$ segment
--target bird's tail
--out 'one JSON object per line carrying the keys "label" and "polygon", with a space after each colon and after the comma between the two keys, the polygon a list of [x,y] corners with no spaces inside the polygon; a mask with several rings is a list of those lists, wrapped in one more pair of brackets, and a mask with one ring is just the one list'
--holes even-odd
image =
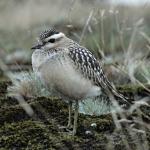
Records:
{"label": "bird's tail", "polygon": [[127,109],[132,105],[130,104],[133,104],[131,99],[130,99],[127,97],[126,97],[122,94],[117,91],[109,81],[106,76],[103,76],[104,79],[103,80],[105,83],[106,90],[107,88],[109,91],[113,96],[118,103],[120,105],[121,105],[122,108]]}

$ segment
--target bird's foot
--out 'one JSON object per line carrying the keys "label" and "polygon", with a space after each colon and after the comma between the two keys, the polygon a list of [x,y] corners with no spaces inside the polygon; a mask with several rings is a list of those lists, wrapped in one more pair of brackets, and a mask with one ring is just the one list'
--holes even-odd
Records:
{"label": "bird's foot", "polygon": [[69,135],[73,135],[73,136],[77,133],[75,132],[77,131],[73,130],[73,126],[72,125],[69,125],[65,126],[59,126],[59,128],[61,131],[62,132]]}
{"label": "bird's foot", "polygon": [[59,129],[73,129],[73,125],[70,123],[68,123],[67,126],[58,126]]}
{"label": "bird's foot", "polygon": [[61,126],[57,127],[59,128],[59,130],[67,132],[67,131],[71,131],[72,129],[72,127],[67,125],[68,126]]}
{"label": "bird's foot", "polygon": [[63,133],[71,136],[75,136],[76,135],[76,131],[68,129],[67,128],[67,132],[63,132]]}

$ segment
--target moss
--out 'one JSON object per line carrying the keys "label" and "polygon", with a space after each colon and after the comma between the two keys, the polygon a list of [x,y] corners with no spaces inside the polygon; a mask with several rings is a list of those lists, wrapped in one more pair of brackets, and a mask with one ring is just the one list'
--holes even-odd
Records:
{"label": "moss", "polygon": [[[28,101],[29,105],[33,108],[35,114],[31,117],[29,117],[20,105],[16,105],[5,107],[0,108],[0,136],[1,134],[0,141],[0,148],[2,147],[5,149],[21,149],[19,148],[25,149],[29,148],[30,149],[107,149],[107,145],[110,140],[108,137],[112,140],[115,149],[119,150],[126,149],[122,140],[120,136],[123,133],[115,132],[115,126],[112,119],[111,115],[92,116],[80,114],[79,119],[79,124],[77,136],[74,137],[60,131],[58,127],[60,125],[65,125],[67,121],[67,106],[64,102],[57,98],[51,98],[39,97]],[[85,131],[89,130],[91,131],[92,135],[85,134]],[[135,148],[134,140],[130,141],[131,146]],[[91,123],[96,123],[96,128],[91,127]],[[150,135],[147,131],[147,139],[149,139]],[[126,134],[123,136],[127,138]]]}
{"label": "moss", "polygon": [[[77,149],[83,147],[92,146],[91,141],[89,144],[84,140],[92,137],[85,136],[85,129],[90,128],[91,123],[96,122],[98,126],[95,131],[98,132],[104,131],[105,126],[109,126],[111,121],[109,122],[110,116],[106,117],[102,116],[100,118],[95,116],[96,117],[81,115],[79,121],[79,132],[81,131],[82,134],[78,133],[78,136],[74,137],[63,133],[59,133],[58,125],[65,125],[67,121],[68,111],[67,106],[64,102],[57,98],[50,98],[41,97],[28,101],[30,105],[33,109],[35,114],[30,118],[19,104],[15,105],[5,107],[5,106],[0,109],[0,125],[1,123],[0,132],[1,136],[0,141],[0,145],[5,148],[9,149],[16,148],[16,149],[21,147],[24,148],[29,147],[34,150],[36,146],[38,150],[39,149],[47,149],[45,148],[58,149],[64,148],[66,147],[72,149]],[[97,147],[101,147],[101,144],[98,144]],[[103,136],[99,134],[101,140]],[[106,129],[109,131],[109,128]]]}
{"label": "moss", "polygon": [[12,84],[11,83],[11,81],[1,80],[0,83],[0,96],[5,96],[7,89],[8,85]]}
{"label": "moss", "polygon": [[2,147],[9,148],[24,148],[29,147],[35,149],[42,148],[44,149],[52,147],[57,144],[61,141],[56,132],[53,132],[56,130],[54,126],[51,125],[53,124],[46,125],[43,123],[36,121],[37,122],[30,120],[26,121],[22,121],[17,123],[6,124],[0,129],[0,133],[2,136],[0,139],[0,144]]}
{"label": "moss", "polygon": [[[8,149],[16,149],[23,148],[23,149],[27,148],[34,149],[77,149],[83,147],[91,146],[92,147],[91,143],[88,139],[86,140],[82,138],[78,137],[74,137],[69,135],[61,134],[62,133],[59,134],[53,131],[57,129],[56,128],[50,124],[43,124],[40,122],[36,121],[36,122],[29,120],[28,121],[24,121],[17,123],[6,124],[1,128],[0,129],[0,134],[2,135],[0,139],[0,143],[1,147]],[[99,147],[101,145],[97,143],[97,147]]]}
{"label": "moss", "polygon": [[6,77],[2,69],[0,67],[0,81],[4,81],[8,80],[8,77]]}
{"label": "moss", "polygon": [[18,101],[14,98],[5,96],[1,96],[0,99],[0,107],[6,107],[16,105],[18,104]]}
{"label": "moss", "polygon": [[[3,95],[0,99],[0,145],[0,149],[61,149],[100,149],[104,150],[109,148],[109,144],[111,141],[110,148],[114,147],[114,149],[121,150],[125,150],[126,148],[122,137],[124,137],[128,142],[132,149],[136,149],[136,140],[131,138],[123,128],[124,132],[119,131],[118,133],[115,129],[115,125],[112,118],[111,114],[104,115],[98,116],[93,116],[81,114],[79,115],[77,136],[72,136],[66,133],[62,132],[59,128],[59,126],[66,125],[68,117],[68,108],[67,104],[62,101],[62,100],[55,97],[39,97],[25,100],[33,110],[35,112],[31,117],[27,115],[24,109],[19,105],[18,101],[12,98],[5,96],[6,90],[8,84],[1,84],[1,87],[3,87]],[[146,114],[146,116],[149,116],[149,107],[143,106],[140,108],[143,114]],[[149,146],[150,144],[150,132],[147,128],[146,135]],[[136,139],[141,139],[141,135],[135,135]],[[91,123],[96,123],[96,127],[91,127]],[[85,134],[86,131],[90,131],[92,134]],[[139,116],[135,111],[132,115]]]}
{"label": "moss", "polygon": [[132,116],[135,116],[139,118],[139,119],[143,118],[141,119],[148,124],[150,123],[150,106],[148,105],[143,105],[138,108],[140,109],[135,109],[137,110],[133,111]]}
{"label": "moss", "polygon": [[[117,88],[120,92],[131,93],[131,92],[135,94],[141,93],[141,95],[143,91],[144,93],[145,89],[145,88],[138,84],[139,85],[133,85],[130,84],[126,85],[118,86]],[[150,85],[148,84],[143,85],[148,89],[150,89]]]}
{"label": "moss", "polygon": [[[84,128],[84,130],[93,130],[97,132],[107,132],[105,131],[111,132],[113,131],[115,126],[114,125],[113,118],[112,120],[111,114],[98,116],[93,117],[95,116],[83,115],[81,114],[79,118],[79,125],[81,129]],[[91,124],[92,124],[95,123],[96,125],[97,126],[93,128],[92,126],[91,128]]]}
{"label": "moss", "polygon": [[[46,117],[43,116],[48,113],[52,115],[53,117],[57,117],[58,121],[60,119],[58,114],[64,114],[60,111],[62,110],[62,112],[64,107],[64,112],[68,113],[67,112],[67,105],[59,100],[54,98],[54,99],[42,97],[40,97],[32,100],[28,103],[31,108],[33,108],[35,114],[42,119]],[[18,105],[11,106],[7,107],[1,107],[0,112],[0,124],[4,124],[6,122],[14,122],[22,120],[29,118],[29,117],[23,108],[18,104]],[[42,112],[43,110],[44,112],[44,113]]]}

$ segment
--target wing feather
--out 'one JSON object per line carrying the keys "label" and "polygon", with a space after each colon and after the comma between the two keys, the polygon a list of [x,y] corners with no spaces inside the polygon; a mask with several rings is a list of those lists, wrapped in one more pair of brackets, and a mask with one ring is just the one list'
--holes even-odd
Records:
{"label": "wing feather", "polygon": [[102,88],[103,91],[107,93],[108,91],[109,90],[118,101],[119,99],[120,104],[123,104],[125,108],[126,107],[130,105],[130,101],[129,103],[128,98],[125,97],[121,94],[116,91],[116,90],[109,81],[105,75],[100,63],[89,50],[85,48],[78,45],[75,47],[70,47],[69,50],[69,57],[71,58],[75,65],[77,70],[81,72],[82,75],[86,78],[87,78],[93,82],[93,84],[98,86]]}
{"label": "wing feather", "polygon": [[104,73],[100,64],[100,62],[98,62],[94,56],[90,51],[85,48],[80,46],[81,47],[77,46],[79,47],[70,47],[69,50],[69,56],[73,61],[77,69],[80,70],[81,74],[85,77],[92,81],[95,85],[100,86],[101,86],[102,83],[100,82],[103,82],[102,78],[104,78]]}

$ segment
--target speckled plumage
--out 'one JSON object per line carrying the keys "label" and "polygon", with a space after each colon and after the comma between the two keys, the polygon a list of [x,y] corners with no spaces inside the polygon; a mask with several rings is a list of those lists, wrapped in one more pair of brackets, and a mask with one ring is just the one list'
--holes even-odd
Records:
{"label": "speckled plumage", "polygon": [[68,48],[69,50],[69,55],[72,60],[73,60],[75,65],[77,69],[79,69],[82,75],[86,78],[87,78],[93,82],[93,84],[102,88],[105,93],[105,91],[106,89],[110,91],[113,95],[116,99],[117,98],[120,104],[124,104],[121,106],[126,107],[129,105],[128,98],[125,97],[121,94],[117,92],[108,80],[103,70],[99,61],[97,61],[93,54],[87,49],[86,48],[81,46],[77,44],[74,44],[74,46],[72,45]]}
{"label": "speckled plumage", "polygon": [[[68,38],[62,33],[58,32],[54,29],[50,29],[45,31],[40,34],[40,39],[43,44],[39,44],[39,45],[34,47],[35,50],[32,55],[32,64],[34,72],[43,80],[47,87],[51,86],[63,96],[67,98],[70,102],[74,101],[76,102],[74,124],[73,134],[77,133],[76,132],[77,120],[78,101],[91,97],[99,96],[101,94],[101,90],[105,92],[109,95],[110,93],[122,104],[126,104],[123,106],[128,106],[129,104],[128,100],[122,94],[118,93],[108,80],[104,73],[103,69],[99,62],[89,50],[84,47],[80,46],[79,44]],[[52,43],[49,41],[52,36],[53,40]],[[47,37],[48,41],[44,41]],[[71,119],[69,119],[69,126]]]}
{"label": "speckled plumage", "polygon": [[42,40],[46,38],[55,34],[56,34],[60,33],[58,32],[53,28],[45,30],[42,32],[41,31],[39,38]]}
{"label": "speckled plumage", "polygon": [[69,55],[70,57],[74,62],[78,69],[80,69],[81,73],[82,74],[87,78],[92,81],[95,85],[99,85],[100,86],[98,82],[98,79],[100,82],[100,79],[103,75],[103,71],[100,65],[99,66],[99,62],[96,59],[92,54],[92,53],[85,48],[78,45],[76,47],[76,44],[73,48],[73,46],[69,47]]}

